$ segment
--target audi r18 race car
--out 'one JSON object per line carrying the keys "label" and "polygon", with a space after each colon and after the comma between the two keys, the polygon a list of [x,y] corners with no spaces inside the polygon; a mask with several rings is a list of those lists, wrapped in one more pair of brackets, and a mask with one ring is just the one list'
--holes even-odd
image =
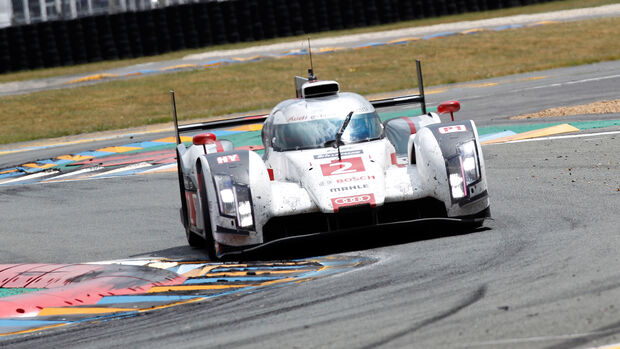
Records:
{"label": "audi r18 race car", "polygon": [[[478,226],[490,215],[485,167],[476,127],[473,121],[442,122],[437,113],[427,112],[420,63],[416,61],[420,94],[370,101],[355,93],[341,92],[338,82],[317,80],[310,69],[309,79],[295,77],[297,98],[285,100],[274,107],[268,116],[238,118],[229,120],[178,126],[173,91],[172,97],[177,143],[178,173],[181,198],[181,217],[189,244],[196,247],[206,247],[211,257],[218,258],[232,251],[247,250],[263,244],[291,237],[371,228],[376,229],[430,219],[456,221]],[[181,143],[180,132],[220,128],[264,121],[261,132],[264,154],[246,149],[235,149],[231,141],[217,139],[213,133],[196,134],[190,146]],[[422,115],[398,117],[382,122],[376,110],[420,103]],[[452,113],[460,109],[458,102],[450,101],[438,105],[438,114]]]}

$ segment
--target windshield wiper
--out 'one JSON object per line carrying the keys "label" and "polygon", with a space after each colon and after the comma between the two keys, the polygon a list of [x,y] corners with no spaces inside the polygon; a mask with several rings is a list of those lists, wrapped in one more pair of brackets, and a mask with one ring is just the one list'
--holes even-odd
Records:
{"label": "windshield wiper", "polygon": [[341,161],[341,157],[340,146],[342,143],[341,139],[343,134],[351,119],[354,112],[355,111],[351,111],[346,117],[342,125],[336,135],[336,136],[335,140],[329,141],[325,143],[326,145],[330,144],[330,146],[332,142],[334,142],[338,152],[338,157],[339,161]]}

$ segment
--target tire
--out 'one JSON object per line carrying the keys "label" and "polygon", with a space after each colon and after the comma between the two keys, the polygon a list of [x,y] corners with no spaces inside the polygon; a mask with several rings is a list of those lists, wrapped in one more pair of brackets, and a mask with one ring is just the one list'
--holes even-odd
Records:
{"label": "tire", "polygon": [[180,214],[183,225],[185,229],[186,238],[190,246],[196,248],[205,248],[205,240],[201,237],[195,233],[191,232],[190,228],[187,203],[185,196],[185,190],[182,169],[181,171],[180,156],[178,150],[176,151],[177,161],[177,167],[179,187],[180,193],[181,205]]}
{"label": "tire", "polygon": [[200,199],[202,204],[201,204],[203,219],[205,226],[205,234],[206,238],[204,240],[201,236],[200,238],[203,242],[202,246],[206,248],[208,256],[211,260],[215,260],[219,259],[216,254],[217,248],[217,243],[214,239],[212,233],[211,220],[210,222],[209,203],[206,188],[206,182],[204,177],[202,173],[202,168],[198,164],[197,169],[199,191]]}
{"label": "tire", "polygon": [[180,192],[181,206],[181,217],[182,223],[186,230],[186,235],[189,226],[188,221],[188,213],[186,200],[185,195],[185,190],[182,171],[181,168],[180,155],[177,149],[176,151],[178,179]]}
{"label": "tire", "polygon": [[186,237],[189,245],[194,248],[205,248],[206,246],[206,240],[200,236],[189,230],[189,224],[186,228]]}

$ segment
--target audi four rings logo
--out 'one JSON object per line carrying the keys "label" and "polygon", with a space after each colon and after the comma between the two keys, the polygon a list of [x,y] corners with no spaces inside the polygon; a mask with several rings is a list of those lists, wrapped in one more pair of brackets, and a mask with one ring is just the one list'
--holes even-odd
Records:
{"label": "audi four rings logo", "polygon": [[334,202],[340,205],[349,205],[357,203],[361,203],[370,202],[371,200],[371,196],[369,195],[362,195],[358,196],[348,197],[334,199]]}
{"label": "audi four rings logo", "polygon": [[345,197],[335,198],[331,199],[334,210],[334,212],[338,212],[339,207],[351,206],[365,204],[370,204],[372,208],[376,205],[374,194],[360,194],[362,195],[357,195]]}

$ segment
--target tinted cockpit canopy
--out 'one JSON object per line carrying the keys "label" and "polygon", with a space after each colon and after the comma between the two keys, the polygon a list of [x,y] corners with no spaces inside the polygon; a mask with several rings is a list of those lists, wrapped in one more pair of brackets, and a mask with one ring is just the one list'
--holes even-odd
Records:
{"label": "tinted cockpit canopy", "polygon": [[[272,142],[274,150],[279,151],[296,150],[318,148],[329,146],[329,142],[334,140],[336,135],[344,120],[345,115],[339,115],[332,118],[324,118],[301,122],[295,122],[283,124],[273,125],[273,137]],[[354,114],[342,137],[343,144],[355,143],[378,139],[382,137],[382,131],[381,122],[376,112],[375,111],[367,113]]]}

